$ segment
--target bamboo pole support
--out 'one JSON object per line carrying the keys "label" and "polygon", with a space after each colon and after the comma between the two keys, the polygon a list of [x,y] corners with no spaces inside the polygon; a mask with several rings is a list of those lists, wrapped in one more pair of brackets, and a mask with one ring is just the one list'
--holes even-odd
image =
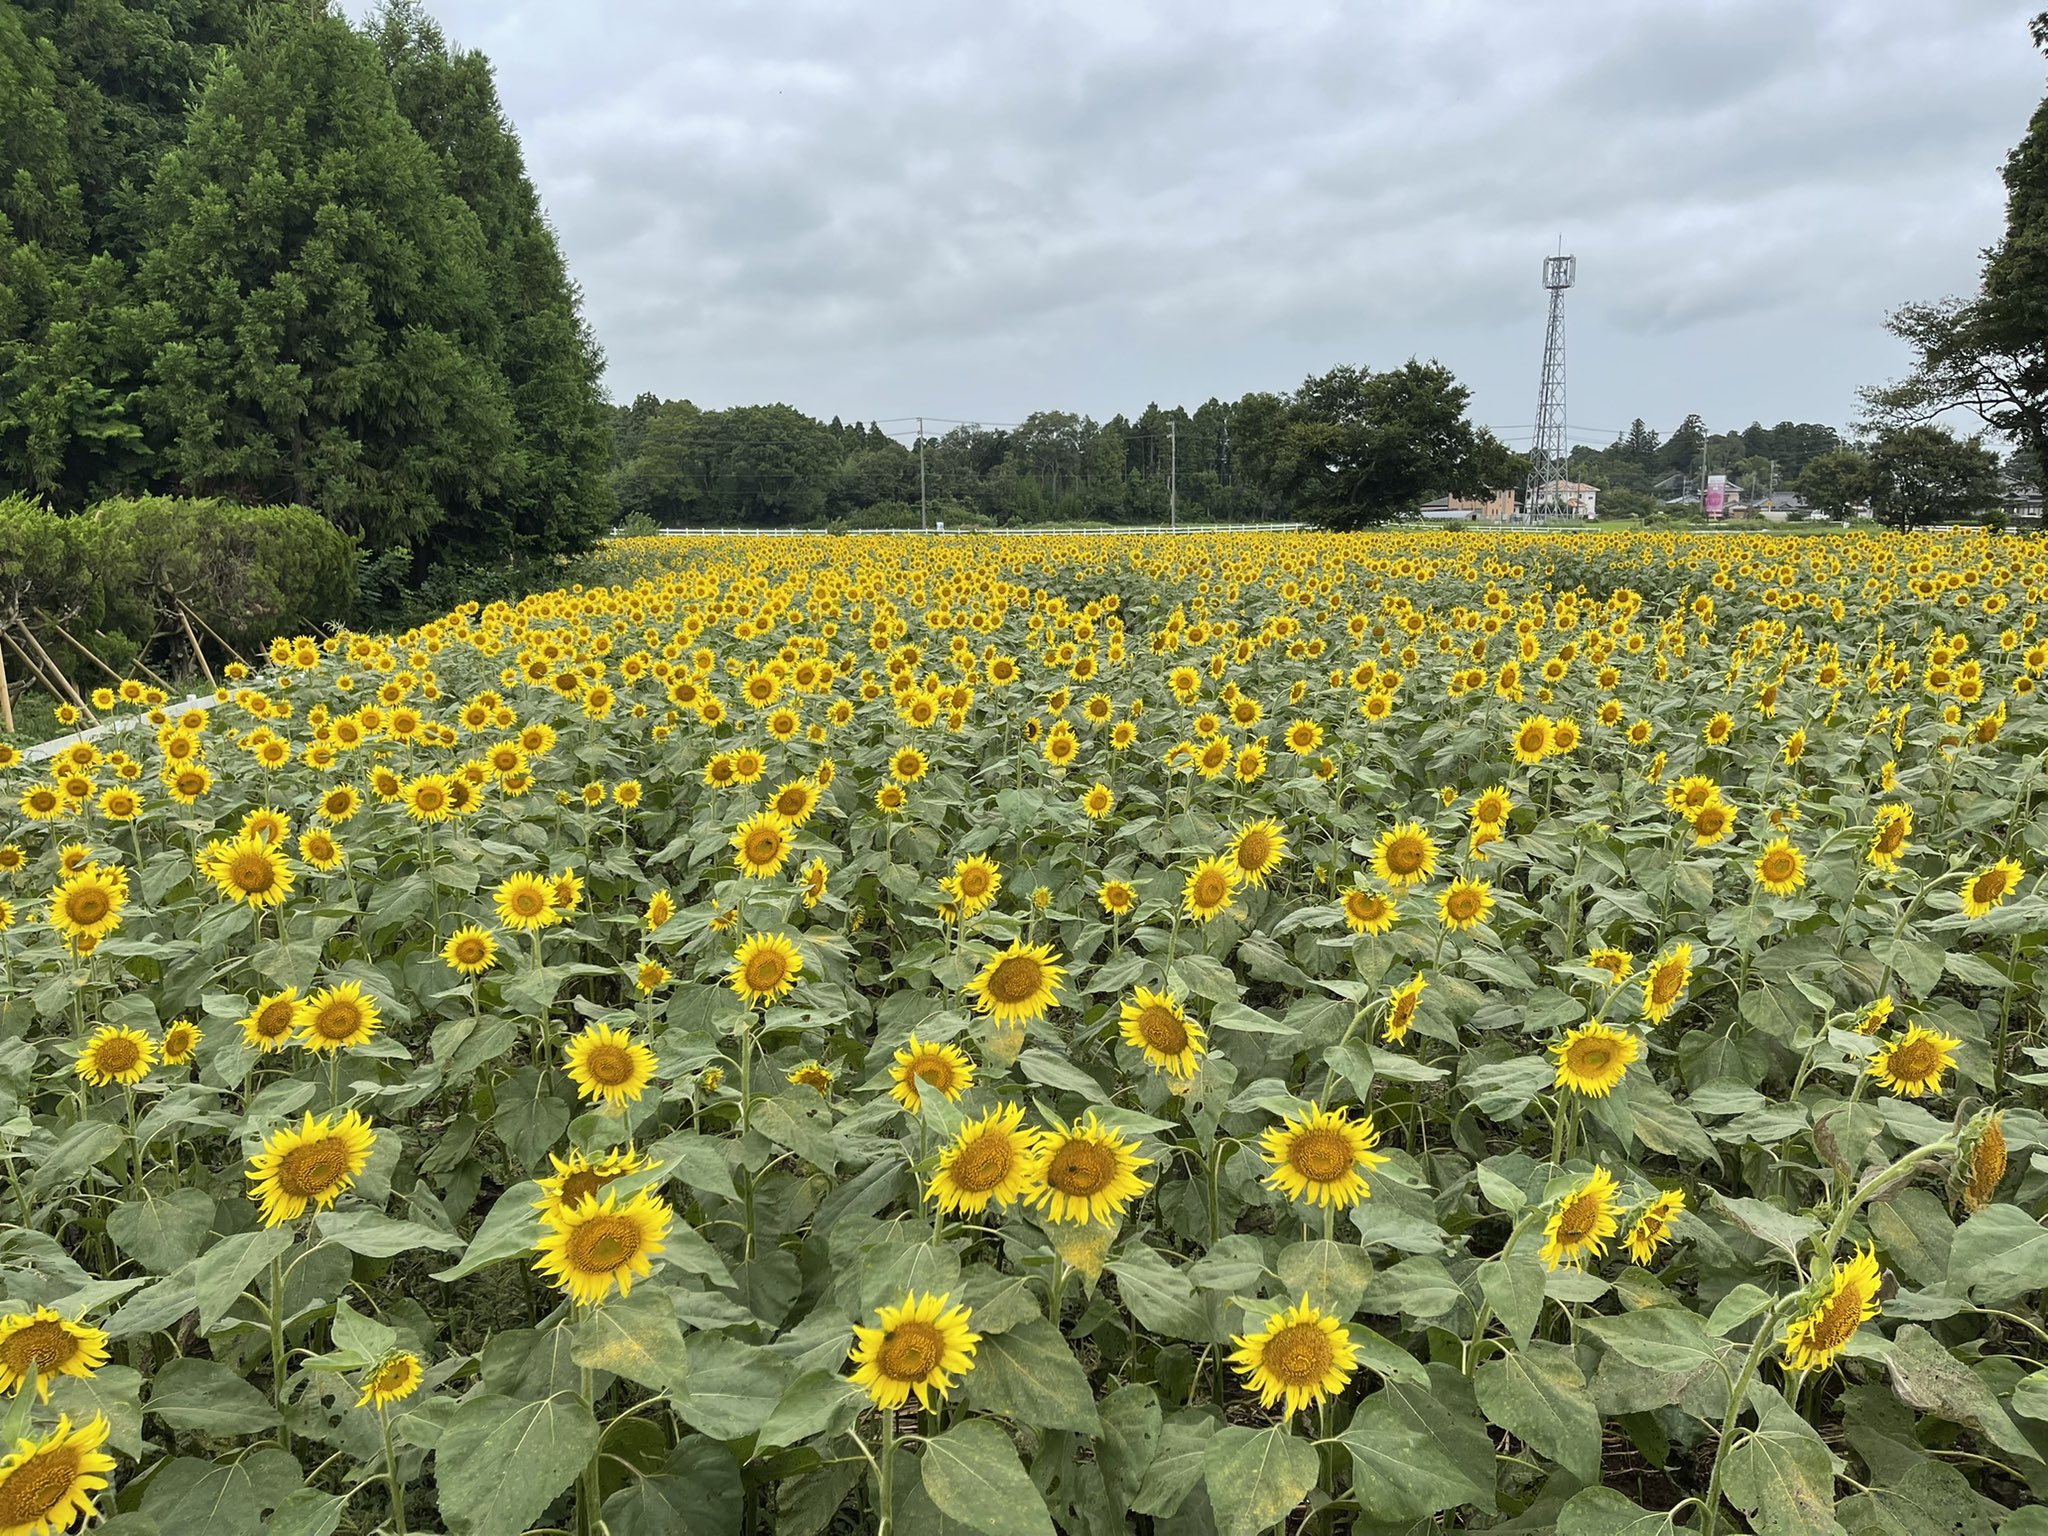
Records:
{"label": "bamboo pole support", "polygon": [[0,627],[0,637],[12,644],[16,652],[39,684],[59,703],[67,702],[65,695],[51,680],[33,656],[21,643],[12,631]]}
{"label": "bamboo pole support", "polygon": [[177,605],[204,629],[206,633],[218,643],[237,661],[247,665],[247,661],[235,647],[224,639],[199,613],[183,603],[181,599],[176,599]]}
{"label": "bamboo pole support", "polygon": [[188,641],[210,685],[218,689],[218,683],[212,671],[182,603],[174,599],[173,603],[178,613]]}
{"label": "bamboo pole support", "polygon": [[97,724],[98,720],[86,699],[24,621],[17,615],[15,625],[17,635],[25,639],[59,686],[57,696],[61,699],[68,698],[88,721]]}
{"label": "bamboo pole support", "polygon": [[[88,648],[47,613],[37,610],[37,616],[50,625],[58,634],[92,661],[117,682],[127,681],[95,653]],[[172,685],[150,668],[138,654],[133,663],[135,669],[167,691],[172,691]]]}

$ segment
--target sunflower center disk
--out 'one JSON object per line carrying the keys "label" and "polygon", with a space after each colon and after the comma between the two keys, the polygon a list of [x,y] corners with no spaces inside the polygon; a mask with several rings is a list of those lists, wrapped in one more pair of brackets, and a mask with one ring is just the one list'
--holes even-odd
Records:
{"label": "sunflower center disk", "polygon": [[585,1061],[586,1070],[594,1080],[606,1086],[617,1086],[630,1080],[633,1074],[632,1058],[624,1048],[610,1043],[596,1045],[589,1053]]}
{"label": "sunflower center disk", "polygon": [[1597,1224],[1600,1208],[1598,1202],[1588,1197],[1580,1197],[1570,1201],[1561,1212],[1557,1233],[1560,1243],[1573,1245],[1585,1242]]}
{"label": "sunflower center disk", "polygon": [[1039,991],[1042,981],[1042,969],[1036,960],[1028,956],[1019,955],[1010,957],[999,964],[990,979],[987,990],[999,1001],[1006,1004],[1018,1004],[1030,999]]}
{"label": "sunflower center disk", "polygon": [[342,1177],[347,1165],[347,1151],[338,1141],[327,1140],[302,1144],[286,1154],[278,1167],[277,1182],[287,1194],[299,1198],[312,1198],[326,1193]]}
{"label": "sunflower center disk", "polygon": [[1149,1046],[1163,1054],[1176,1055],[1188,1049],[1190,1042],[1188,1032],[1180,1020],[1168,1009],[1154,1005],[1145,1009],[1138,1020],[1138,1031]]}
{"label": "sunflower center disk", "polygon": [[128,1039],[116,1037],[103,1042],[97,1052],[99,1069],[108,1074],[119,1074],[132,1070],[137,1063],[139,1052],[134,1042]]}
{"label": "sunflower center disk", "polygon": [[57,1323],[45,1321],[34,1323],[9,1337],[0,1348],[0,1359],[18,1375],[23,1375],[32,1364],[44,1376],[71,1358],[76,1348],[75,1340]]}
{"label": "sunflower center disk", "polygon": [[1334,1363],[1334,1353],[1328,1336],[1320,1327],[1306,1323],[1297,1323],[1279,1331],[1267,1343],[1262,1357],[1266,1370],[1284,1385],[1294,1387],[1308,1386],[1321,1382]]}
{"label": "sunflower center disk", "polygon": [[966,1142],[952,1163],[950,1173],[953,1182],[967,1192],[978,1193],[996,1188],[1010,1172],[1014,1163],[1014,1152],[1007,1136],[995,1133],[984,1133]]}
{"label": "sunflower center disk", "polygon": [[1062,1147],[1049,1162],[1045,1175],[1046,1183],[1063,1193],[1070,1195],[1092,1195],[1106,1186],[1114,1175],[1116,1166],[1114,1156],[1106,1149],[1087,1142],[1072,1142]]}
{"label": "sunflower center disk", "polygon": [[570,1238],[567,1246],[569,1255],[579,1270],[587,1271],[614,1271],[630,1262],[639,1251],[641,1243],[639,1230],[631,1220],[616,1216],[600,1216],[578,1227]]}
{"label": "sunflower center disk", "polygon": [[1350,1143],[1339,1133],[1325,1129],[1314,1129],[1300,1134],[1289,1149],[1288,1160],[1304,1177],[1317,1182],[1328,1182],[1339,1178],[1352,1169],[1355,1159]]}
{"label": "sunflower center disk", "polygon": [[883,1373],[897,1381],[916,1382],[924,1380],[939,1366],[944,1354],[944,1340],[938,1329],[928,1323],[913,1320],[901,1323],[886,1336],[879,1353],[878,1363]]}
{"label": "sunflower center disk", "polygon": [[27,1530],[63,1500],[80,1471],[80,1453],[71,1446],[61,1446],[36,1454],[9,1473],[0,1485],[0,1528]]}

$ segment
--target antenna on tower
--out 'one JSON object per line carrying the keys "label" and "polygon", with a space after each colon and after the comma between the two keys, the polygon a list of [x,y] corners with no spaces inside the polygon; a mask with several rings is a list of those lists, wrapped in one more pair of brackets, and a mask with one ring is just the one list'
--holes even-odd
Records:
{"label": "antenna on tower", "polygon": [[1524,500],[1524,518],[1555,517],[1566,514],[1565,496],[1561,488],[1566,471],[1567,454],[1565,356],[1563,317],[1564,292],[1575,283],[1576,257],[1562,254],[1560,241],[1560,254],[1544,259],[1542,281],[1549,295],[1547,327],[1529,475]]}

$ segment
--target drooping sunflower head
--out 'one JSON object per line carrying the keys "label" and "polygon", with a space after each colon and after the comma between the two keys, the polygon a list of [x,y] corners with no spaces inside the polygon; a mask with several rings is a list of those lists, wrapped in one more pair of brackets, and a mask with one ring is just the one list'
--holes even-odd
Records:
{"label": "drooping sunflower head", "polygon": [[1437,866],[1438,849],[1434,839],[1419,824],[1411,822],[1397,825],[1381,833],[1375,843],[1373,854],[1374,872],[1381,881],[1397,892],[1418,884],[1433,874]]}
{"label": "drooping sunflower head", "polygon": [[791,990],[803,969],[802,960],[790,938],[781,933],[761,933],[748,936],[737,946],[727,982],[739,996],[751,1005],[764,1006],[779,999]]}
{"label": "drooping sunflower head", "polygon": [[657,1060],[652,1049],[625,1030],[598,1023],[581,1032],[567,1044],[565,1066],[581,1098],[598,1100],[615,1109],[642,1097],[653,1078]]}
{"label": "drooping sunflower head", "polygon": [[1093,1110],[1082,1119],[1045,1134],[1040,1142],[1024,1199],[1045,1209],[1052,1221],[1104,1224],[1121,1215],[1126,1207],[1150,1187],[1136,1172],[1152,1160],[1137,1154],[1136,1146],[1115,1129],[1101,1125]]}
{"label": "drooping sunflower head", "polygon": [[1596,1021],[1568,1031],[1564,1039],[1550,1048],[1556,1062],[1555,1088],[1605,1098],[1622,1080],[1640,1053],[1640,1040],[1632,1032],[1617,1030]]}
{"label": "drooping sunflower head", "polygon": [[948,1213],[985,1211],[991,1202],[1003,1207],[1016,1203],[1026,1189],[1041,1133],[1022,1126],[1023,1106],[1011,1102],[964,1124],[942,1153],[928,1195]]}
{"label": "drooping sunflower head", "polygon": [[77,1076],[92,1086],[132,1085],[146,1076],[154,1063],[155,1045],[146,1034],[131,1028],[103,1025],[87,1042],[74,1064]]}
{"label": "drooping sunflower head", "polygon": [[1303,1114],[1286,1116],[1280,1126],[1269,1128],[1261,1134],[1261,1150],[1272,1170],[1264,1180],[1268,1187],[1308,1204],[1345,1209],[1370,1196],[1368,1174],[1389,1159],[1373,1151],[1379,1139],[1370,1113],[1356,1120],[1346,1110],[1312,1105]]}
{"label": "drooping sunflower head", "polygon": [[1997,1110],[1980,1110],[1968,1123],[1960,1136],[1952,1183],[1966,1210],[1974,1213],[1991,1203],[2008,1170],[2008,1144],[2003,1129],[2003,1113]]}
{"label": "drooping sunflower head", "polygon": [[1028,945],[1018,939],[992,957],[968,985],[977,1011],[1001,1023],[1028,1023],[1043,1017],[1058,1002],[1057,989],[1066,974],[1052,945]]}
{"label": "drooping sunflower head", "polygon": [[365,1168],[376,1140],[373,1129],[356,1111],[350,1110],[338,1118],[307,1113],[299,1126],[285,1125],[266,1138],[260,1151],[251,1159],[247,1171],[251,1199],[257,1201],[266,1227],[298,1219],[310,1207],[328,1209]]}
{"label": "drooping sunflower head", "polygon": [[1600,947],[1592,950],[1586,959],[1589,967],[1606,972],[1609,978],[1609,985],[1617,985],[1626,980],[1633,968],[1633,956],[1625,949]]}
{"label": "drooping sunflower head", "polygon": [[1206,1050],[1206,1035],[1201,1025],[1190,1019],[1178,1001],[1169,995],[1140,986],[1121,1007],[1119,1022],[1123,1041],[1142,1052],[1147,1063],[1177,1079],[1191,1076],[1202,1053]]}
{"label": "drooping sunflower head", "polygon": [[981,1337],[970,1330],[971,1312],[966,1306],[950,1306],[950,1295],[910,1294],[898,1305],[878,1308],[876,1327],[855,1326],[855,1344],[848,1358],[856,1367],[851,1379],[865,1389],[876,1406],[888,1412],[901,1408],[914,1393],[921,1407],[930,1408],[934,1397],[943,1402],[960,1377],[974,1368],[975,1347]]}
{"label": "drooping sunflower head", "polygon": [[1940,1091],[1942,1076],[1956,1065],[1954,1053],[1962,1041],[1913,1023],[1902,1037],[1881,1047],[1871,1060],[1868,1073],[1897,1096],[1917,1097]]}
{"label": "drooping sunflower head", "polygon": [[808,1087],[823,1097],[830,1097],[836,1078],[834,1071],[814,1058],[801,1062],[786,1075],[786,1080],[793,1085]]}
{"label": "drooping sunflower head", "polygon": [[1581,1269],[1588,1257],[1597,1259],[1605,1253],[1606,1240],[1617,1233],[1616,1185],[1612,1175],[1602,1166],[1596,1165],[1589,1177],[1560,1200],[1545,1226],[1546,1241],[1539,1254],[1546,1266],[1554,1270],[1562,1263]]}
{"label": "drooping sunflower head", "polygon": [[588,1307],[603,1302],[615,1286],[622,1296],[629,1296],[634,1281],[652,1274],[652,1260],[663,1252],[673,1215],[669,1206],[651,1191],[641,1191],[619,1206],[615,1191],[606,1190],[600,1197],[542,1212],[544,1233],[538,1245],[535,1267],[575,1301]]}
{"label": "drooping sunflower head", "polygon": [[1275,1311],[1263,1328],[1249,1335],[1234,1335],[1231,1363],[1250,1389],[1258,1393],[1262,1408],[1281,1401],[1288,1416],[1343,1392],[1358,1366],[1357,1351],[1343,1322],[1311,1305],[1305,1294],[1300,1302]]}
{"label": "drooping sunflower head", "polygon": [[1787,1367],[1794,1370],[1823,1370],[1843,1352],[1862,1324],[1877,1314],[1882,1278],[1872,1249],[1859,1249],[1845,1262],[1835,1265],[1829,1278],[1813,1287],[1807,1304],[1793,1319],[1782,1339]]}

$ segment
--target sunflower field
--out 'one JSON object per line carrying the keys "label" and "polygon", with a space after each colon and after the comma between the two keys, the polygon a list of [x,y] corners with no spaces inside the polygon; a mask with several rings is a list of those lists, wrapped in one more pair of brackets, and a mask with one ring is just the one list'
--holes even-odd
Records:
{"label": "sunflower field", "polygon": [[605,584],[456,612],[409,633],[283,637],[199,705],[130,682],[94,701],[114,726],[32,761],[0,748],[0,1536],[99,1527],[124,1534],[895,1532],[902,1536],[1491,1530],[1570,1536],[2048,1536],[2048,1121],[2039,974],[2048,866],[2047,541],[2007,536],[1475,535],[1470,533],[1129,538],[676,538],[614,543]]}

